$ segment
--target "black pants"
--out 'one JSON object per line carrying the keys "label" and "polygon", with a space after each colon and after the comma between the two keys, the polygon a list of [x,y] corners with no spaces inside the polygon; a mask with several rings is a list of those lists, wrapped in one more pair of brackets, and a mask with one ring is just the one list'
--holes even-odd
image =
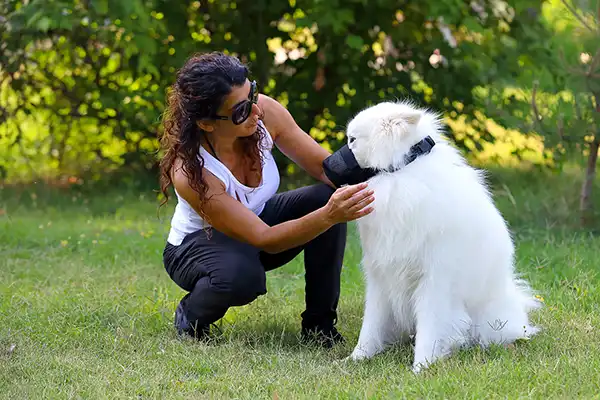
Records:
{"label": "black pants", "polygon": [[[229,307],[246,305],[267,292],[265,272],[287,264],[304,249],[305,279],[305,297],[306,309],[302,314],[302,326],[309,329],[319,326],[331,325],[337,317],[336,311],[340,293],[340,277],[346,241],[347,224],[337,224],[305,245],[275,254],[266,253],[250,245],[231,238],[213,228],[210,229],[210,236],[203,230],[187,235],[178,247],[167,243],[163,255],[166,271],[174,282],[189,293],[181,301],[184,312],[190,322],[197,321],[199,325],[209,324],[223,317]],[[259,217],[270,226],[293,219],[299,218],[325,205],[333,192],[332,188],[322,183],[274,195],[268,202]]]}

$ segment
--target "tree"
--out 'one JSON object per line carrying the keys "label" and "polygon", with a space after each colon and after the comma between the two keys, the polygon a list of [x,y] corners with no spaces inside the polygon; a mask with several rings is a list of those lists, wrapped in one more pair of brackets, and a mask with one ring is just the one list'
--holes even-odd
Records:
{"label": "tree", "polygon": [[[507,126],[520,128],[523,132],[535,132],[543,137],[545,147],[552,152],[552,161],[558,169],[567,161],[583,162],[584,177],[579,197],[580,225],[588,228],[593,222],[592,190],[596,171],[600,141],[600,0],[554,0],[547,3],[543,9],[547,25],[552,34],[540,42],[541,46],[546,47],[549,51],[545,56],[537,58],[538,63],[517,76],[512,82],[512,86],[508,84],[501,90],[488,97],[487,105],[493,114]],[[503,109],[497,108],[498,103],[508,105]],[[530,87],[530,90],[514,89]]]}
{"label": "tree", "polygon": [[[8,16],[1,32],[2,42],[0,78],[2,82],[2,107],[11,117],[3,124],[10,146],[22,149],[21,160],[32,162],[32,173],[41,175],[58,171],[65,173],[80,173],[108,160],[110,164],[119,165],[126,161],[121,156],[124,152],[132,159],[139,159],[136,154],[144,149],[153,149],[147,139],[154,135],[152,123],[162,104],[160,86],[155,81],[161,74],[155,60],[168,57],[168,38],[159,14],[147,10],[148,3],[140,0],[122,1],[31,1],[4,1],[1,14]],[[44,158],[45,164],[35,164],[31,158]],[[45,166],[47,170],[40,170],[39,165]]]}
{"label": "tree", "polygon": [[[224,50],[249,62],[262,90],[287,106],[300,125],[326,147],[335,150],[343,140],[343,128],[352,115],[371,103],[406,96],[449,116],[464,115],[478,132],[472,138],[453,136],[458,145],[465,147],[468,141],[492,140],[480,116],[482,109],[474,95],[474,88],[491,86],[520,72],[519,60],[528,57],[545,31],[536,12],[541,3],[536,0],[466,2],[458,0],[429,2],[382,0],[322,0],[254,1],[216,0],[171,2],[164,0],[11,0],[0,3],[0,15],[6,15],[0,33],[2,40],[0,59],[0,105],[3,111],[0,131],[5,132],[0,152],[11,165],[31,165],[29,175],[12,168],[13,179],[44,175],[93,173],[97,176],[116,167],[153,167],[165,91],[185,58],[197,51]],[[286,160],[280,159],[281,167],[286,168]]]}
{"label": "tree", "polygon": [[[566,25],[555,45],[560,61],[560,70],[567,86],[573,94],[572,101],[572,111],[561,111],[555,131],[562,142],[566,142],[587,157],[584,178],[580,195],[581,225],[589,227],[592,222],[592,192],[595,176],[600,145],[600,0],[596,0],[596,5],[593,1],[585,0],[561,0],[561,4],[568,10],[567,18],[557,18],[556,23],[563,21]],[[534,110],[541,129],[548,129],[552,132],[552,127],[545,126],[535,103],[534,96]],[[566,124],[570,129],[571,133],[567,139],[565,129],[565,120],[570,121]]]}

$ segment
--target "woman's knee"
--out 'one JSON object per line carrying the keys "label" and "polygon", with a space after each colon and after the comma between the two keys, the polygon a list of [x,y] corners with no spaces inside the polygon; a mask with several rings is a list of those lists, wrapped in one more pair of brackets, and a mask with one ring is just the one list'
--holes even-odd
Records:
{"label": "woman's knee", "polygon": [[219,291],[228,299],[229,305],[244,305],[249,303],[256,299],[257,297],[266,293],[266,277],[264,269],[258,261],[254,262],[250,262],[243,256],[238,260],[231,260],[217,273],[210,277],[211,285],[213,289]]}
{"label": "woman's knee", "polygon": [[335,191],[332,187],[323,183],[319,183],[311,186],[311,192],[309,198],[315,209],[319,208],[327,204],[329,200]]}

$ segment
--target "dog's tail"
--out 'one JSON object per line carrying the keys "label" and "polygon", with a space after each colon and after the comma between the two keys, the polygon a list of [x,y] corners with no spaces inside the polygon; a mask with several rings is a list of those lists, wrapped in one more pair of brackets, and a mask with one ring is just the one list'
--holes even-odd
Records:
{"label": "dog's tail", "polygon": [[474,340],[484,347],[492,343],[507,344],[522,339],[528,339],[539,332],[540,328],[531,324],[529,318],[530,312],[541,307],[542,303],[535,295],[529,285],[525,280],[517,278],[508,283],[503,291],[496,296],[483,308],[481,313],[474,319],[473,331]]}

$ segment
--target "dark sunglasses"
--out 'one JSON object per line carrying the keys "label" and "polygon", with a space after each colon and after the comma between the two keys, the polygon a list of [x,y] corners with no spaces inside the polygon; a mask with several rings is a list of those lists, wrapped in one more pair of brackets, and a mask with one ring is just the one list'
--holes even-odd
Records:
{"label": "dark sunglasses", "polygon": [[212,118],[220,120],[226,120],[231,119],[234,125],[238,125],[242,124],[250,116],[252,109],[252,104],[257,104],[258,98],[258,93],[256,81],[252,81],[248,99],[243,101],[239,103],[233,108],[231,117],[216,115]]}

